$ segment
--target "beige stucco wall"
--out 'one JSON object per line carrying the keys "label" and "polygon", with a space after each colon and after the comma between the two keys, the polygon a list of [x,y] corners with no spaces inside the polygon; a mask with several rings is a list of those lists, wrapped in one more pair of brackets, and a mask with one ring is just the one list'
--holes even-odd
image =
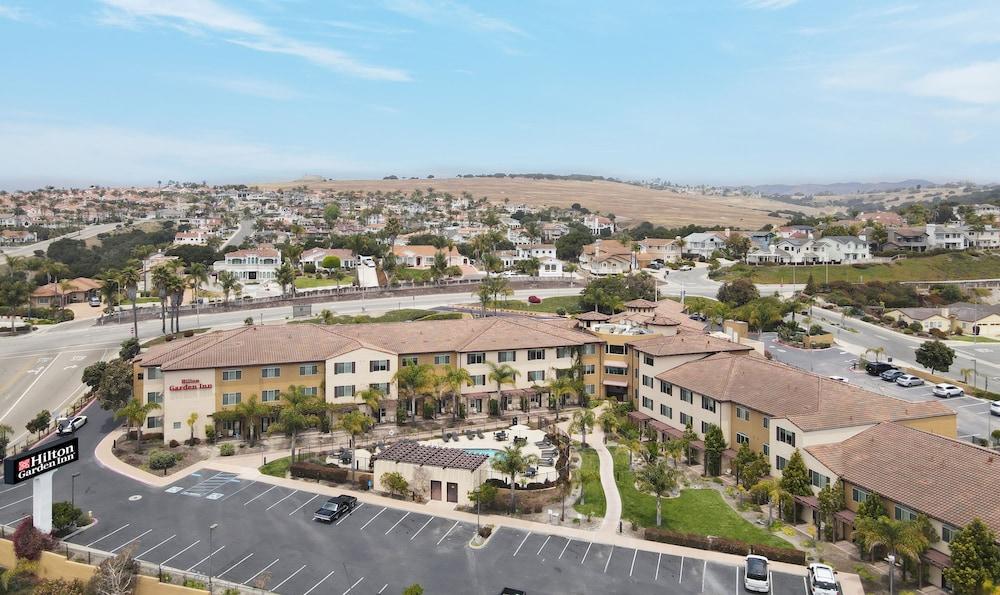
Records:
{"label": "beige stucco wall", "polygon": [[[190,429],[185,422],[192,413],[197,413],[199,417],[194,427],[196,437],[205,439],[204,425],[211,423],[210,415],[216,411],[216,393],[218,389],[215,370],[209,369],[169,371],[163,374],[163,388],[164,388],[162,409],[154,412],[154,415],[163,415],[163,425],[164,441],[176,440],[180,442],[190,437]],[[185,379],[197,380],[205,384],[211,384],[212,388],[178,391],[170,390],[169,386],[180,386]]]}
{"label": "beige stucco wall", "polygon": [[[361,402],[358,396],[335,398],[335,387],[353,385],[355,389],[355,395],[359,392],[368,388],[370,384],[379,384],[390,383],[390,391],[386,399],[395,399],[397,394],[395,386],[392,379],[399,366],[399,361],[395,354],[369,348],[362,348],[328,359],[325,363],[325,385],[326,401],[335,404],[357,404]],[[376,360],[389,360],[389,371],[370,372],[370,362]],[[336,374],[336,363],[353,362],[355,370],[354,374],[350,373]]]}
{"label": "beige stucco wall", "polygon": [[377,459],[374,468],[373,488],[377,491],[384,492],[388,491],[382,483],[382,477],[384,473],[399,472],[409,483],[409,489],[425,500],[431,500],[431,481],[441,481],[441,502],[447,502],[447,483],[457,483],[457,505],[469,505],[468,493],[473,490],[486,480],[487,462],[474,471],[452,468],[444,468],[427,465],[419,465],[411,463],[400,463]]}

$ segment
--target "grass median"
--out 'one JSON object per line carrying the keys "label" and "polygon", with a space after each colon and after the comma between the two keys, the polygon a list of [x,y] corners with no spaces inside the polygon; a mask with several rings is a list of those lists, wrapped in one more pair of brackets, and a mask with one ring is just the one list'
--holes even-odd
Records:
{"label": "grass median", "polygon": [[581,467],[576,472],[578,479],[582,477],[582,497],[577,499],[574,508],[577,512],[596,518],[604,517],[606,510],[606,500],[600,478],[599,465],[599,458],[595,450],[591,448],[580,449]]}

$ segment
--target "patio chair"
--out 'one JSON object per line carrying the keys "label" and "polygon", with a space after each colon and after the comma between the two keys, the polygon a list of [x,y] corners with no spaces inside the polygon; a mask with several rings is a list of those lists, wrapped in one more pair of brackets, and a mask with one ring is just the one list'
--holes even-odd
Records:
{"label": "patio chair", "polygon": [[478,429],[476,432],[478,438],[482,439],[484,437],[482,429]]}

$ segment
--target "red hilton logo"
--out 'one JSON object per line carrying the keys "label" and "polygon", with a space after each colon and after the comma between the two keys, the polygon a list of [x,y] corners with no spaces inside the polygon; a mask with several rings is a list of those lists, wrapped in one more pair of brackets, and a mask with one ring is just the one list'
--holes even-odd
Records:
{"label": "red hilton logo", "polygon": [[30,468],[32,463],[32,459],[28,458],[18,462],[18,467],[17,471],[20,472],[24,471]]}

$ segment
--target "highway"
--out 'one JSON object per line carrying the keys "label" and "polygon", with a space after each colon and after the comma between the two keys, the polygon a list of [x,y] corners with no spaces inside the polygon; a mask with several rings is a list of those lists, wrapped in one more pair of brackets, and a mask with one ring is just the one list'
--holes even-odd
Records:
{"label": "highway", "polygon": [[28,245],[5,248],[2,253],[11,256],[32,256],[36,250],[40,250],[45,251],[51,243],[57,240],[65,238],[78,239],[82,240],[107,232],[114,230],[119,223],[108,223],[106,224],[92,225],[75,232]]}

